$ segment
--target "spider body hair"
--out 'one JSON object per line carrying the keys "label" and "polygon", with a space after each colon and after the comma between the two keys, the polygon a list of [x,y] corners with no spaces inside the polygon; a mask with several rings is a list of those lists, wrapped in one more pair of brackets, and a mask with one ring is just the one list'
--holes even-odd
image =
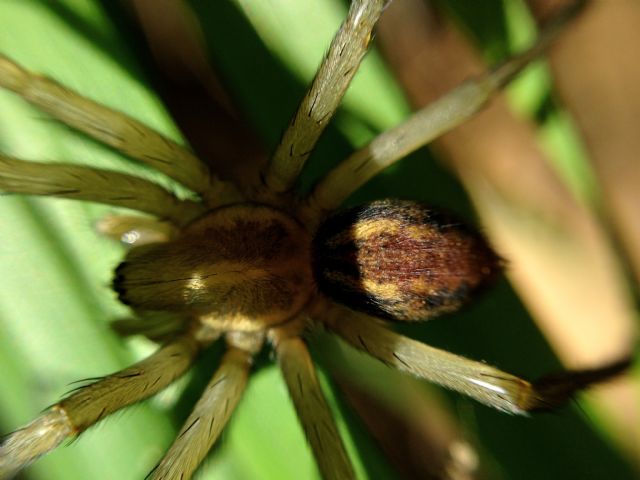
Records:
{"label": "spider body hair", "polygon": [[310,245],[309,234],[294,218],[272,207],[250,203],[226,206],[216,209],[190,224],[175,238],[170,241],[133,248],[117,269],[113,285],[121,301],[139,311],[160,311],[179,312],[211,318],[217,324],[235,330],[258,330],[281,323],[295,316],[309,300],[313,291],[310,264]]}
{"label": "spider body hair", "polygon": [[314,256],[315,274],[321,290],[336,300],[354,309],[390,320],[419,321],[457,310],[500,271],[500,260],[481,235],[452,216],[417,202],[388,199],[373,202],[346,210],[331,217],[321,226],[314,241]]}

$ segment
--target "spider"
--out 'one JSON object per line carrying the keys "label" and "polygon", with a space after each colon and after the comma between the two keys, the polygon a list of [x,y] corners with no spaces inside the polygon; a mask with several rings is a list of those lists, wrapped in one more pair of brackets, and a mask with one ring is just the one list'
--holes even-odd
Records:
{"label": "spider", "polygon": [[[115,286],[122,300],[153,322],[151,311],[171,311],[175,327],[160,350],[138,366],[79,389],[61,403],[66,413],[54,406],[30,427],[16,432],[1,447],[8,470],[28,462],[54,445],[39,445],[30,432],[53,420],[62,424],[49,428],[44,442],[58,443],[119,407],[155,393],[187,369],[196,352],[221,336],[230,347],[202,400],[214,405],[189,417],[172,448],[152,473],[152,478],[187,478],[195,469],[223,427],[245,383],[251,359],[266,341],[273,345],[323,476],[330,478],[348,478],[353,472],[318,386],[301,334],[309,321],[319,322],[350,342],[402,370],[407,370],[457,389],[491,405],[515,413],[559,404],[576,389],[609,376],[623,365],[595,371],[582,383],[578,373],[552,385],[559,391],[546,390],[546,382],[531,384],[482,364],[444,355],[430,371],[422,366],[432,351],[391,333],[369,317],[330,303],[318,289],[338,295],[346,289],[361,293],[352,283],[318,268],[312,273],[311,252],[328,262],[332,254],[331,240],[344,231],[344,217],[328,215],[352,192],[379,169],[369,172],[368,177],[357,174],[344,175],[339,169],[350,167],[346,162],[317,185],[311,196],[300,199],[290,192],[313,144],[330,118],[341,95],[335,95],[336,81],[346,88],[385,2],[354,2],[345,24],[358,26],[348,32],[347,50],[356,49],[358,54],[339,69],[339,78],[331,77],[331,89],[312,90],[259,181],[241,188],[214,178],[198,160],[182,148],[157,137],[138,122],[129,133],[138,137],[127,147],[118,147],[131,156],[146,161],[200,195],[202,202],[179,201],[148,183],[80,167],[45,171],[49,176],[62,175],[52,188],[38,182],[44,178],[42,166],[33,174],[27,164],[5,158],[6,174],[29,179],[20,186],[2,184],[5,191],[66,196],[81,195],[85,200],[114,201],[170,221],[171,226],[146,221],[132,225],[129,218],[117,217],[103,227],[111,233],[126,230],[139,238],[117,271]],[[241,223],[286,248],[286,257],[281,251],[278,261],[264,267],[270,281],[265,283],[251,267],[277,244],[257,246],[240,235],[218,246],[220,252],[233,245],[243,249],[239,257],[253,257],[242,269],[248,273],[209,270],[194,272],[192,262],[203,263],[197,258],[206,246],[199,231],[233,232]],[[410,220],[428,236],[449,222],[439,220],[429,223],[430,214],[417,204],[375,203],[362,210],[348,211],[353,216],[392,225],[410,209],[417,210]],[[451,303],[438,296],[416,313],[403,302],[393,301],[389,308],[373,309],[388,302],[384,291],[363,307],[362,302],[352,305],[384,317],[405,321],[425,318],[441,305],[445,311],[458,306],[457,294]],[[241,283],[234,283],[241,293],[227,306],[213,314],[207,305],[233,293],[206,281],[225,272],[225,282],[248,281],[257,274],[257,286],[243,293]],[[481,240],[453,229],[453,242],[469,244],[470,258],[483,257],[476,266],[490,274],[497,261],[488,253],[477,254],[485,248]],[[109,131],[117,119],[102,121],[99,113],[94,120],[66,120],[72,126],[109,143],[115,138]],[[10,83],[32,75],[7,59],[3,64],[3,78]],[[89,418],[69,426],[65,416],[87,407]],[[337,40],[326,58],[339,58],[345,43]],[[126,387],[126,395],[119,394],[118,405],[110,399],[116,383]],[[157,278],[161,284],[184,282],[177,287],[157,289]],[[414,358],[403,347],[417,348],[422,357]],[[507,70],[501,69],[483,79],[493,81]],[[197,450],[196,457],[186,458],[185,447]],[[134,187],[124,194],[117,189],[128,182]],[[451,376],[439,376],[437,364],[449,371]],[[94,106],[80,111],[92,115],[100,110]],[[421,136],[412,149],[430,140]],[[313,428],[320,421],[327,431]],[[234,256],[215,260],[223,264]],[[182,158],[179,165],[166,160]],[[508,398],[515,391],[521,399]],[[397,349],[387,347],[396,341]],[[49,111],[56,118],[61,112]]]}

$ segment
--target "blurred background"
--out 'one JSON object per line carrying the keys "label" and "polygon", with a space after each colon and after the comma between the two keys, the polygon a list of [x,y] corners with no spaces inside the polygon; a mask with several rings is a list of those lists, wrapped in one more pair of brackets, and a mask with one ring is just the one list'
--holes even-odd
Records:
{"label": "blurred background", "polygon": [[[585,368],[626,356],[636,347],[640,233],[637,211],[639,189],[640,67],[635,60],[640,40],[640,5],[634,0],[595,0],[549,51],[549,61],[536,62],[475,120],[383,172],[348,200],[348,205],[388,196],[421,200],[457,213],[484,231],[507,262],[507,276],[461,312],[425,324],[402,326],[403,334],[532,379],[564,368]],[[219,173],[240,182],[252,175],[273,150],[349,6],[341,0],[188,1],[1,0],[0,52],[98,101],[132,115],[177,140],[186,142]],[[330,400],[361,478],[539,479],[631,479],[640,477],[640,405],[637,367],[622,377],[585,394],[560,411],[525,418],[508,416],[399,374],[348,349],[323,332],[316,332],[310,340]],[[114,209],[62,200],[3,197],[0,202],[0,343],[0,433],[8,432],[29,420],[73,387],[72,382],[109,373],[153,351],[154,345],[141,338],[120,339],[109,328],[109,321],[127,314],[109,289],[112,271],[124,254],[121,246],[94,233],[93,223]],[[302,187],[306,192],[321,175],[355,149],[449,89],[534,42],[538,25],[566,1],[522,0],[449,1],[396,0],[383,16],[373,51],[367,56],[341,108],[303,173]],[[164,452],[213,370],[220,353],[216,348],[204,355],[192,374],[154,399],[115,415],[25,471],[23,479],[142,479]],[[261,357],[240,408],[197,478],[226,479],[317,478],[317,473],[281,379],[267,352]],[[11,94],[0,91],[0,150],[20,158],[72,162],[132,172],[186,194],[169,180],[53,122]]]}

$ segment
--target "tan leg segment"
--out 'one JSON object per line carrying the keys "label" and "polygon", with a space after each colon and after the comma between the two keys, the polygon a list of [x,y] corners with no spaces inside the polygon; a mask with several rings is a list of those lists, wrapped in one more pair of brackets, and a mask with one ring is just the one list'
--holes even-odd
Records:
{"label": "tan leg segment", "polygon": [[564,10],[545,27],[537,41],[530,49],[510,59],[500,66],[480,77],[467,82],[410,116],[406,121],[373,139],[369,144],[355,152],[332,170],[318,183],[305,205],[304,217],[313,218],[336,208],[350,195],[381,171],[410,153],[425,145],[464,122],[483,108],[492,97],[534,59],[543,52],[562,30],[565,24],[581,10],[584,3],[579,1]]}
{"label": "tan leg segment", "polygon": [[175,237],[178,231],[174,224],[147,217],[124,215],[107,215],[96,222],[95,227],[96,231],[102,235],[130,246],[140,246],[155,243],[164,243]]}
{"label": "tan leg segment", "polygon": [[322,476],[326,480],[355,479],[355,474],[345,448],[319,384],[307,347],[300,337],[286,337],[275,341],[279,364],[301,423],[314,455]]}
{"label": "tan leg segment", "polygon": [[48,409],[31,423],[7,436],[0,445],[0,478],[9,478],[39,457],[54,449],[66,439],[77,435],[117,410],[152,396],[170,384],[190,367],[203,344],[190,335],[184,335],[167,344],[148,358],[132,366],[89,385],[81,387],[57,404]]}
{"label": "tan leg segment", "polygon": [[388,0],[353,0],[346,19],[335,36],[324,59],[310,87],[282,138],[274,154],[265,178],[266,186],[277,193],[289,190],[293,185],[320,136],[333,116],[357,69],[368,48],[373,29]]}
{"label": "tan leg segment", "polygon": [[160,186],[137,177],[110,171],[66,164],[52,164],[14,159],[0,154],[0,192],[34,195],[43,195],[95,202],[133,209],[154,215],[160,218],[169,220],[176,225],[183,225],[203,212],[204,208],[201,204],[190,201],[182,201]]}
{"label": "tan leg segment", "polygon": [[625,370],[630,365],[630,359],[625,359],[597,369],[565,372],[559,375],[546,377],[532,383],[481,362],[470,360],[432,347],[390,331],[375,319],[341,308],[335,308],[325,320],[328,326],[354,347],[363,351],[389,365],[452,390],[465,394],[484,404],[509,413],[522,414],[531,411],[551,409],[564,404],[575,393],[591,384],[604,381]]}
{"label": "tan leg segment", "polygon": [[234,342],[227,337],[229,348],[222,358],[221,364],[208,385],[168,451],[157,466],[149,475],[150,480],[186,480],[190,479],[219,436],[237,405],[246,386],[253,356],[259,349],[262,343],[261,336],[245,336],[246,342]]}
{"label": "tan leg segment", "polygon": [[187,149],[170,140],[161,134],[128,116],[103,106],[76,93],[47,78],[36,75],[24,69],[8,58],[0,55],[0,87],[6,88],[15,92],[36,107],[62,122],[122,152],[126,155],[153,167],[198,193],[207,193],[214,184],[207,168],[200,160]]}
{"label": "tan leg segment", "polygon": [[114,320],[109,325],[114,332],[123,337],[127,337],[137,335],[142,335],[154,342],[164,344],[177,336],[184,331],[187,324],[190,320],[190,318],[171,312],[162,312],[150,311],[148,312],[136,312],[136,316],[130,317],[125,317]]}

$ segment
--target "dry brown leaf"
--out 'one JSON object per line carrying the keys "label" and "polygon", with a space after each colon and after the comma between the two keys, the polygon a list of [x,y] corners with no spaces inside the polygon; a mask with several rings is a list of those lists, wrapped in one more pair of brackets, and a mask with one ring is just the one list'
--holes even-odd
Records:
{"label": "dry brown leaf", "polygon": [[[640,4],[633,0],[619,0],[615,2],[593,2],[577,24],[549,52],[549,59],[556,89],[564,105],[572,115],[581,133],[601,186],[606,220],[610,221],[630,261],[636,282],[640,283],[640,225],[637,208],[640,203],[640,163],[638,156],[640,149],[640,64],[637,60],[640,43]],[[555,0],[529,0],[536,17],[542,20],[553,8],[568,2]]]}

